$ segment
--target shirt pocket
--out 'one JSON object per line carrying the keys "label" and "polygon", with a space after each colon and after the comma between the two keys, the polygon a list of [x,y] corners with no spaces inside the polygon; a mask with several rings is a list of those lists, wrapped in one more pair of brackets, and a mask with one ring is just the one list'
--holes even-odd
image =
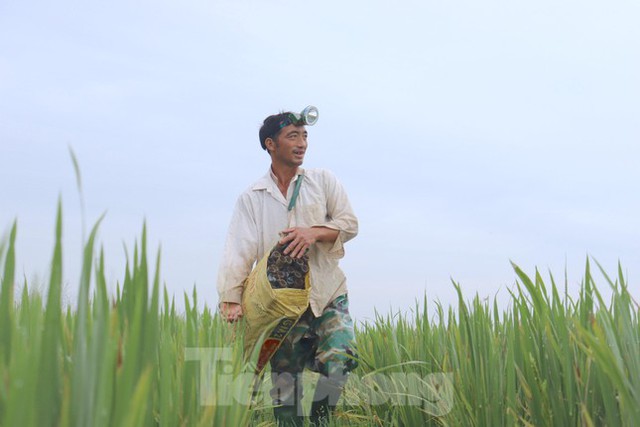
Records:
{"label": "shirt pocket", "polygon": [[315,225],[324,224],[326,221],[326,207],[322,204],[315,204],[303,205],[296,207],[298,211],[296,216],[298,220],[299,225],[308,227]]}

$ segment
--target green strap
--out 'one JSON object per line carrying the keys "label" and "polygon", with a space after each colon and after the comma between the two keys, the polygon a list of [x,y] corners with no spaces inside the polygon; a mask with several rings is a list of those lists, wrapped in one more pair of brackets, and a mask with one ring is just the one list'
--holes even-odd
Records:
{"label": "green strap", "polygon": [[302,182],[304,175],[300,174],[297,178],[292,197],[288,207],[288,211],[290,211],[294,208],[299,192]]}

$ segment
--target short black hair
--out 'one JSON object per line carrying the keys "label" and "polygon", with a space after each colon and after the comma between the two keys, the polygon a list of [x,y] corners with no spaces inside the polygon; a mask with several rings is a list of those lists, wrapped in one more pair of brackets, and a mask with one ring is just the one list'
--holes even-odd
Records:
{"label": "short black hair", "polygon": [[280,112],[280,113],[273,115],[268,116],[264,121],[259,131],[259,137],[261,146],[265,151],[267,150],[265,142],[267,138],[277,139],[278,136],[283,127],[293,123],[291,121],[292,112]]}

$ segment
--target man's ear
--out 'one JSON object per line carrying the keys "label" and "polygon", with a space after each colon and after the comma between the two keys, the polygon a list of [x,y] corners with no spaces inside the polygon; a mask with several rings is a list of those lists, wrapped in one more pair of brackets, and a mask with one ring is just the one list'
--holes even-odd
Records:
{"label": "man's ear", "polygon": [[271,153],[275,148],[275,141],[271,138],[267,138],[265,141],[265,145],[268,153]]}

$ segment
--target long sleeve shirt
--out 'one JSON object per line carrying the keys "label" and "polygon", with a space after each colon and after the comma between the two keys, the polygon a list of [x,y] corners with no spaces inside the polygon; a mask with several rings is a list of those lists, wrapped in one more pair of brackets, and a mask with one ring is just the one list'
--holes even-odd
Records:
{"label": "long sleeve shirt", "polygon": [[[277,187],[277,179],[270,169],[268,173],[241,194],[237,201],[230,225],[218,273],[217,287],[220,302],[241,303],[244,282],[256,262],[262,258],[280,239],[279,233],[289,227],[308,227],[321,226],[333,229],[340,233],[334,243],[317,242],[308,250],[311,286],[310,305],[314,314],[319,317],[328,303],[338,296],[347,292],[345,275],[339,266],[339,259],[344,256],[344,243],[356,236],[358,229],[358,222],[343,187],[331,172],[320,169],[305,170],[298,168],[297,174],[290,184],[286,198]],[[303,179],[293,211],[287,211],[296,182]]]}

